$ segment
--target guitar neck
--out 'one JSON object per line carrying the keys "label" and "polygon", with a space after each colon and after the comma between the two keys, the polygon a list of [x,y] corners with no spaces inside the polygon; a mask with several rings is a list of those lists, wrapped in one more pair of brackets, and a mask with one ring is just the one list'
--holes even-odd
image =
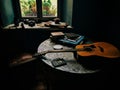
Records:
{"label": "guitar neck", "polygon": [[63,50],[51,50],[46,53],[51,53],[64,52],[76,52],[78,50],[76,49],[67,49]]}
{"label": "guitar neck", "polygon": [[52,53],[65,52],[74,52],[79,51],[83,51],[83,49],[65,49],[63,50],[53,50],[45,51],[38,53],[36,53],[32,56],[34,57],[47,54],[48,53]]}

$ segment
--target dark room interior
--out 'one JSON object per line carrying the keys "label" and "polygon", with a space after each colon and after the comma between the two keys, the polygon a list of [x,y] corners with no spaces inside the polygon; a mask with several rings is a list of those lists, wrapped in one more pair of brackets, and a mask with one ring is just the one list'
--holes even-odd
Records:
{"label": "dark room interior", "polygon": [[[0,64],[1,68],[1,75],[0,77],[1,87],[4,90],[10,89],[13,90],[61,90],[65,89],[70,90],[76,90],[74,89],[82,90],[89,89],[93,90],[112,89],[116,90],[120,88],[119,84],[120,78],[120,56],[119,52],[117,58],[111,58],[113,55],[109,55],[110,58],[106,58],[102,57],[78,57],[83,60],[87,60],[88,62],[84,62],[88,65],[95,64],[93,68],[98,66],[96,62],[102,61],[103,66],[102,69],[100,67],[100,71],[93,73],[75,73],[67,72],[53,68],[42,61],[42,57],[38,57],[33,60],[29,61],[31,62],[24,63],[14,67],[10,67],[11,62],[17,59],[22,55],[28,54],[33,55],[38,52],[38,47],[44,43],[51,35],[51,31],[52,32],[75,33],[80,35],[85,36],[85,40],[82,42],[84,46],[84,42],[89,44],[91,41],[95,44],[94,42],[106,42],[111,44],[115,46],[115,50],[120,50],[120,13],[119,14],[120,6],[120,1],[114,0],[113,1],[107,0],[58,0],[57,7],[58,11],[57,16],[53,17],[49,16],[48,18],[42,17],[42,2],[49,1],[56,1],[54,0],[0,0],[0,42],[1,40],[0,47],[0,54],[1,60]],[[27,28],[21,24],[21,28],[17,28],[16,23],[24,22],[28,19],[38,24],[42,22],[55,21],[55,18],[59,18],[61,22],[65,22],[65,26],[61,27],[59,26],[54,28],[54,26],[49,28],[33,28],[34,26]],[[36,1],[37,9],[37,17],[23,17],[20,11],[20,1]],[[12,24],[15,25],[14,27],[4,28]],[[100,47],[102,46],[98,46],[102,53],[104,50]],[[43,45],[47,47],[44,47],[49,49],[49,45]],[[73,28],[67,28],[71,26]],[[109,48],[108,46],[104,49]],[[92,63],[90,62],[88,61],[92,61]],[[82,61],[79,62],[82,63]],[[40,49],[41,51],[41,46]],[[113,53],[114,55],[114,50]],[[89,66],[88,69],[89,71]]]}

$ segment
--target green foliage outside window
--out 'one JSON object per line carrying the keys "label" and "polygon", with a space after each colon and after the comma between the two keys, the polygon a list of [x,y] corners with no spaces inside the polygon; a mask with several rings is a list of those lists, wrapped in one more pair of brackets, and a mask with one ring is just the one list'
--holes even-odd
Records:
{"label": "green foliage outside window", "polygon": [[42,0],[42,13],[43,17],[46,16],[57,16],[57,0]]}
{"label": "green foliage outside window", "polygon": [[20,0],[20,5],[22,17],[31,16],[37,16],[36,4],[36,0]]}
{"label": "green foliage outside window", "polygon": [[[37,5],[38,1],[36,4],[36,0],[20,0],[20,5],[21,13],[22,17],[37,17]],[[42,11],[42,16],[45,17],[57,17],[57,8],[58,10],[57,3],[58,5],[57,1],[59,0],[42,0],[42,4],[39,4],[43,6],[42,7],[40,11],[41,13]]]}

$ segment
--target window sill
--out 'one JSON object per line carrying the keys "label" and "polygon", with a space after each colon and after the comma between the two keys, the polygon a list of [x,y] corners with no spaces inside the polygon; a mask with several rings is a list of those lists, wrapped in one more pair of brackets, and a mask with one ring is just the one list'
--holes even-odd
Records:
{"label": "window sill", "polygon": [[[66,22],[61,22],[61,24],[53,24],[54,25],[46,26],[45,24],[46,24],[46,22],[42,22],[42,23],[36,23],[35,26],[32,27],[27,24],[25,24],[22,22],[19,23],[19,26],[16,27],[14,24],[11,24],[3,28],[3,29],[24,29],[27,30],[27,29],[32,29],[32,30],[39,29],[41,30],[43,29],[43,30],[53,30],[54,31],[54,30],[67,30],[68,29],[69,30],[69,29],[73,29],[73,27],[68,25],[67,26],[64,26],[63,24]],[[23,27],[22,27],[22,24],[23,24]],[[63,26],[62,25],[63,25]]]}

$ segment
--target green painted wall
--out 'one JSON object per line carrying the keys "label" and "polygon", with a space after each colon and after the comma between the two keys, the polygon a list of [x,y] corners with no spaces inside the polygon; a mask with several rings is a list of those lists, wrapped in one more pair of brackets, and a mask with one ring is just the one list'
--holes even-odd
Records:
{"label": "green painted wall", "polygon": [[12,0],[0,0],[0,7],[1,15],[3,26],[9,25],[9,24],[13,23],[14,19],[14,13],[12,4]]}
{"label": "green painted wall", "polygon": [[70,25],[72,25],[72,12],[73,4],[73,0],[66,0],[64,1],[63,10],[63,20],[69,24]]}

